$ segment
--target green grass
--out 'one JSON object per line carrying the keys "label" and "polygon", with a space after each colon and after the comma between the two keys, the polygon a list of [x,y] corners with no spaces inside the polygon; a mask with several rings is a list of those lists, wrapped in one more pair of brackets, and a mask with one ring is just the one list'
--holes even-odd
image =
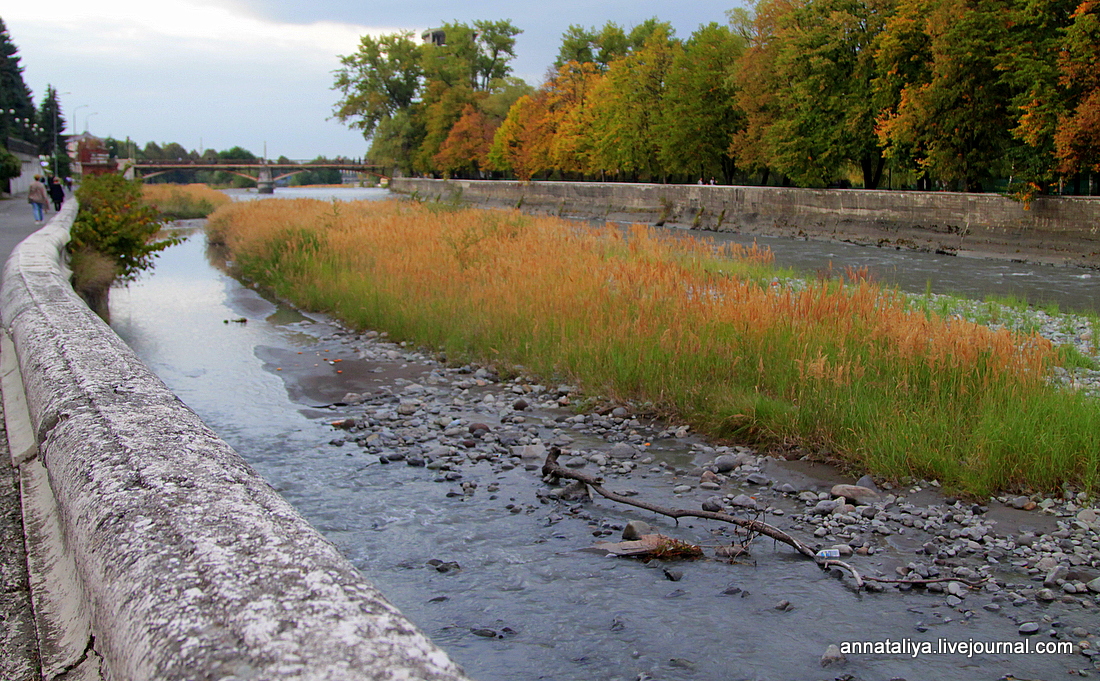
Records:
{"label": "green grass", "polygon": [[889,476],[939,479],[949,491],[980,497],[999,491],[1096,487],[1100,447],[1100,405],[1083,394],[1050,386],[1045,378],[1056,363],[1085,367],[1090,359],[1078,350],[1056,350],[1040,338],[948,319],[961,307],[969,314],[1010,324],[1026,322],[1030,311],[933,295],[909,297],[865,283],[788,280],[771,268],[765,252],[716,253],[710,246],[661,238],[649,230],[587,230],[550,218],[404,204],[350,204],[335,211],[323,202],[289,201],[231,205],[212,218],[213,239],[224,239],[244,275],[303,307],[330,312],[353,327],[382,329],[397,338],[444,350],[449,358],[490,360],[502,366],[521,365],[537,376],[580,384],[589,394],[653,404],[668,417],[689,423],[706,434],[765,446],[797,446],[834,456],[854,470]]}

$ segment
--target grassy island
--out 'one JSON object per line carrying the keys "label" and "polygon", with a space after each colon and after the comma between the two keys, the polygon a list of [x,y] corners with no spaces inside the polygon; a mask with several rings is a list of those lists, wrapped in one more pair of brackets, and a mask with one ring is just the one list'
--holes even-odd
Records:
{"label": "grassy island", "polygon": [[462,210],[405,202],[334,203],[311,200],[240,202],[219,209],[210,219],[210,239],[227,245],[242,276],[305,308],[329,312],[356,329],[375,328],[446,352],[449,358],[477,358],[580,384],[588,393],[652,404],[662,415],[684,421],[712,437],[803,448],[883,476],[937,479],[949,490],[980,497],[998,491],[1072,488],[1096,491],[1100,458],[1100,403],[1078,392],[1053,386],[1047,379],[1062,355],[1044,338],[941,316],[913,305],[906,296],[859,279],[810,281],[777,277],[769,251],[663,237],[645,227],[595,228],[507,211]]}

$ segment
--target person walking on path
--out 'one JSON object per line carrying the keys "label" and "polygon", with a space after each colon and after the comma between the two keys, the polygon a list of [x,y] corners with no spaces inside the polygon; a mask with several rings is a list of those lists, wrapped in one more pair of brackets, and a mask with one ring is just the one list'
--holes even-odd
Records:
{"label": "person walking on path", "polygon": [[65,197],[65,191],[57,177],[53,177],[49,183],[48,192],[53,203],[55,211],[60,211],[63,202]]}
{"label": "person walking on path", "polygon": [[28,201],[32,206],[36,224],[41,224],[44,220],[44,216],[49,200],[46,187],[42,182],[42,176],[36,174],[33,180],[29,187],[28,194]]}

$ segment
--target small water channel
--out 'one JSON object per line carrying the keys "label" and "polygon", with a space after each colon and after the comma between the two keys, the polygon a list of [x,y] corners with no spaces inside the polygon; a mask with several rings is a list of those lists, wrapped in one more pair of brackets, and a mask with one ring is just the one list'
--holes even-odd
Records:
{"label": "small water channel", "polygon": [[[539,500],[540,476],[520,466],[505,471],[484,461],[464,468],[464,480],[478,483],[477,493],[459,496],[424,468],[383,464],[356,446],[330,444],[338,434],[329,424],[342,411],[319,406],[339,400],[345,392],[395,391],[412,381],[429,382],[434,367],[409,361],[398,347],[386,361],[364,360],[356,353],[356,339],[322,316],[304,314],[264,298],[225,274],[223,265],[198,233],[160,255],[154,272],[111,295],[112,326],[160,377],[420,627],[480,681],[636,679],[710,681],[741,679],[995,679],[1010,673],[1022,678],[1061,678],[1068,668],[1086,667],[1079,655],[872,655],[851,657],[844,667],[823,669],[818,661],[829,644],[858,640],[1015,641],[1021,617],[1087,623],[1091,613],[1033,604],[992,613],[981,608],[994,600],[986,593],[972,595],[964,612],[945,605],[943,594],[857,593],[785,547],[757,541],[751,559],[734,564],[706,561],[668,565],[610,558],[583,550],[592,545],[594,528],[617,527],[636,517],[649,521],[660,531],[703,544],[716,543],[715,527],[699,522],[675,523],[601,500],[584,505],[581,512]],[[628,483],[643,497],[671,505],[699,503],[671,497],[669,476],[640,470]],[[885,544],[870,566],[885,571],[912,559],[912,548],[900,537]],[[687,439],[655,452],[683,472],[703,460]],[[549,441],[560,435],[559,411],[531,413],[526,424]],[[353,198],[383,198],[382,190],[355,190]],[[678,582],[668,579],[667,566],[683,572]],[[820,484],[828,490],[830,471],[820,470]],[[334,190],[313,190],[317,198],[330,198]],[[458,564],[442,572],[431,561]],[[832,253],[832,245],[803,245]],[[790,601],[792,609],[776,609],[779,601]]]}

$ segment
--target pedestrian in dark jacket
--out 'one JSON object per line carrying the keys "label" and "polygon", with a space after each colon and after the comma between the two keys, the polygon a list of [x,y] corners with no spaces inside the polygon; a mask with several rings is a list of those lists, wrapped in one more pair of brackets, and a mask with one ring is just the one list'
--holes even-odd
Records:
{"label": "pedestrian in dark jacket", "polygon": [[54,177],[50,182],[48,188],[49,194],[54,205],[55,211],[59,211],[64,200],[65,196],[64,190],[58,178]]}

